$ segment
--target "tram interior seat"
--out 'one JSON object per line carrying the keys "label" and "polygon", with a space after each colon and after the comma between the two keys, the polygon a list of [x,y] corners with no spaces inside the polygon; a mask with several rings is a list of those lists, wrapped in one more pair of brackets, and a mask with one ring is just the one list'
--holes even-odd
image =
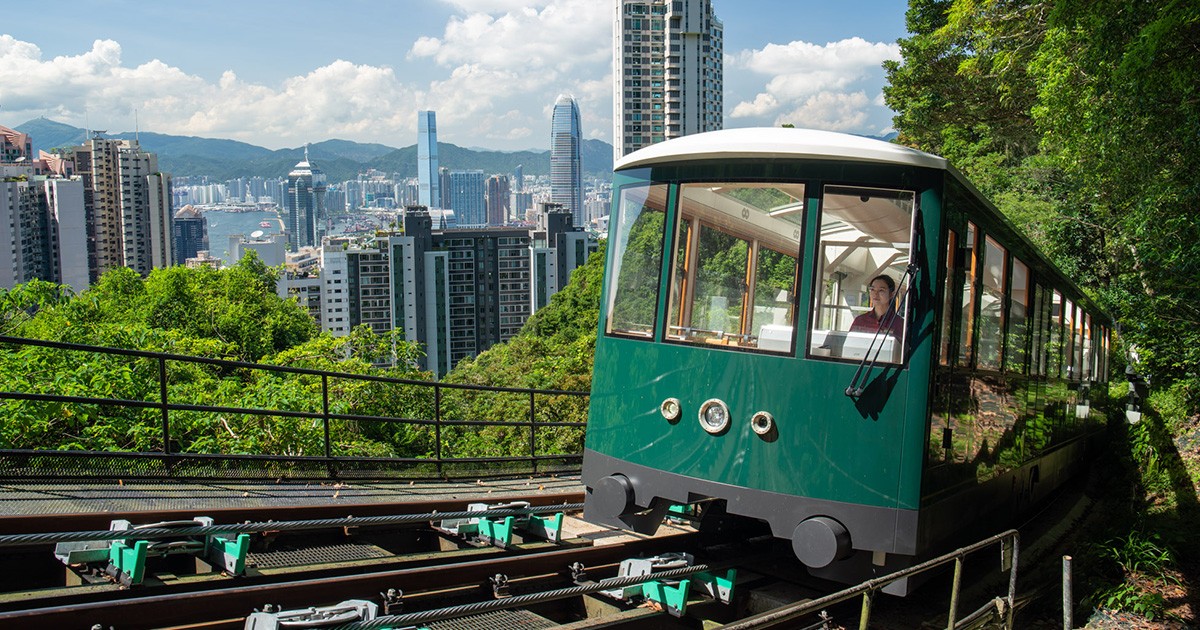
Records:
{"label": "tram interior seat", "polygon": [[761,327],[759,331],[758,344],[759,349],[781,352],[787,352],[791,351],[791,347],[793,332],[793,326],[774,324],[766,324]]}
{"label": "tram interior seat", "polygon": [[875,333],[838,331],[828,330],[812,330],[811,353],[816,356],[825,356],[852,359],[862,359],[870,352],[874,355],[872,348],[873,340],[879,349],[878,360],[888,362],[896,362],[896,339],[890,335],[882,334],[877,340]]}

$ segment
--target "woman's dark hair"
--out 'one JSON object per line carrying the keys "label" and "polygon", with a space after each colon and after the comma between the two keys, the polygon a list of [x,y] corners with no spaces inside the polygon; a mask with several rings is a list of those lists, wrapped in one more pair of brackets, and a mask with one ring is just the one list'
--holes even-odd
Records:
{"label": "woman's dark hair", "polygon": [[895,282],[890,276],[886,275],[879,275],[872,279],[868,286],[873,283],[877,280],[882,280],[888,285],[889,289],[889,293],[894,293],[896,289]]}

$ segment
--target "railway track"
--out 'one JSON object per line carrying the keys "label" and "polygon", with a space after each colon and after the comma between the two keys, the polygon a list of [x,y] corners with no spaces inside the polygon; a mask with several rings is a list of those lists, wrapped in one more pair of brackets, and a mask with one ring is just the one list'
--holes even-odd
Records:
{"label": "railway track", "polygon": [[[107,579],[74,586],[24,584],[24,589],[0,588],[0,628],[71,627],[123,630],[142,628],[245,628],[252,613],[303,610],[351,601],[368,602],[387,618],[413,621],[412,627],[431,628],[565,627],[570,628],[669,628],[730,623],[828,595],[841,587],[814,582],[777,541],[743,532],[720,540],[694,533],[593,544],[619,532],[603,532],[588,539],[570,533],[554,543],[517,539],[506,548],[466,542],[431,527],[430,514],[456,516],[462,501],[404,504],[405,510],[430,510],[402,516],[382,514],[397,509],[373,506],[368,517],[353,505],[354,524],[293,529],[279,518],[272,532],[259,531],[246,573],[238,578],[219,573],[172,574],[169,567],[153,570],[143,585],[127,588]],[[687,552],[706,573],[719,575],[736,566],[739,596],[734,607],[718,604],[712,594],[690,596],[685,621],[663,613],[661,604],[639,605],[640,597],[620,602],[593,592],[617,577],[623,560]],[[876,599],[871,628],[904,628],[933,622],[944,627],[948,575],[942,574],[909,600]],[[243,511],[223,515],[225,519],[255,522],[286,515],[310,517],[308,521],[335,520],[347,516],[346,505],[330,511],[310,507],[266,513]],[[11,576],[15,557],[49,554],[49,542],[23,542],[8,529],[0,538]],[[856,625],[859,611],[856,600],[827,608],[830,627]],[[378,550],[372,557],[325,558],[327,548],[348,546]],[[530,499],[545,506],[577,498],[563,495]],[[798,626],[791,623],[764,627],[799,627],[824,621],[810,614]],[[140,520],[181,517],[179,513],[138,514]],[[476,619],[461,625],[439,625],[449,617]],[[96,526],[95,516],[91,520],[61,520],[71,532],[75,521]],[[673,588],[685,575],[656,580]],[[57,580],[65,569],[58,564]]]}

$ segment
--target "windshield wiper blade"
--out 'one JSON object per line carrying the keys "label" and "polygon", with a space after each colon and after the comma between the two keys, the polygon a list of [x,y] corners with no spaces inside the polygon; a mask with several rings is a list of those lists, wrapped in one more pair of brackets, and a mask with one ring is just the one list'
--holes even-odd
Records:
{"label": "windshield wiper blade", "polygon": [[[845,395],[856,400],[862,396],[865,390],[867,378],[873,369],[884,346],[881,337],[885,330],[890,332],[892,324],[899,315],[899,311],[893,307],[882,317],[869,346],[862,359],[850,383],[845,390]],[[907,305],[909,295],[914,284],[918,268],[916,262],[911,262],[907,265],[905,273],[901,280],[901,285],[905,287],[900,301],[901,305]],[[903,338],[896,341],[903,342]],[[901,349],[903,357],[903,343]]]}

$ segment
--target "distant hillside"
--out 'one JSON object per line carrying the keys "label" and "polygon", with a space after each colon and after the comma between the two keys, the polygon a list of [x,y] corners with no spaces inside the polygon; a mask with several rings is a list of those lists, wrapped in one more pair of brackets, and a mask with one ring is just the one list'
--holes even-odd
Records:
{"label": "distant hillside", "polygon": [[[304,156],[304,147],[272,150],[237,141],[143,132],[136,134],[142,147],[158,155],[160,169],[177,176],[207,176],[219,180],[258,175],[271,178],[284,177]],[[399,149],[380,144],[333,139],[309,145],[309,158],[334,182],[355,178],[358,173],[371,169],[403,176],[416,176],[416,144]],[[549,175],[549,151],[504,152],[468,149],[445,143],[438,143],[439,165],[451,169],[478,169],[488,173],[512,173],[519,164],[526,175]],[[39,117],[14,128],[31,136],[34,150],[76,146],[86,139],[86,130]],[[582,147],[582,160],[585,173],[605,178],[612,170],[612,146],[599,140],[585,140]],[[104,134],[110,138],[132,139],[135,134],[130,132]]]}

